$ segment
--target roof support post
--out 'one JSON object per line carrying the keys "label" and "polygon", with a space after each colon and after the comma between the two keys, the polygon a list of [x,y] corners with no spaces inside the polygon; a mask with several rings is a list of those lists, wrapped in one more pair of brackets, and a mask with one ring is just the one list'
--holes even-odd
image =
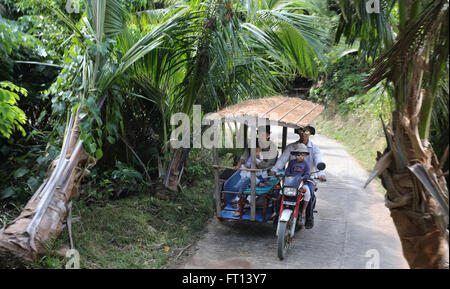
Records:
{"label": "roof support post", "polygon": [[[218,218],[222,217],[221,198],[221,194],[219,184],[219,170],[216,166],[214,169],[215,194],[216,206],[216,213]],[[219,166],[219,161],[218,150],[214,145],[213,150],[213,161],[214,165]]]}
{"label": "roof support post", "polygon": [[244,148],[247,149],[248,147],[248,126],[247,124],[243,124],[244,126]]}
{"label": "roof support post", "polygon": [[[255,221],[256,219],[256,172],[252,171],[251,174],[251,221]],[[250,151],[251,155],[251,169],[256,169],[256,149],[255,147],[251,147]]]}
{"label": "roof support post", "polygon": [[282,151],[283,153],[286,147],[287,139],[287,129],[288,129],[287,127],[283,127],[282,136]]}

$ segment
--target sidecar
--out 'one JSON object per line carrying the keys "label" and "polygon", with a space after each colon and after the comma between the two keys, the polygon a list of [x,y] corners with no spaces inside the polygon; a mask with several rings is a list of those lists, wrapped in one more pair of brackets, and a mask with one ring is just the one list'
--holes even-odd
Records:
{"label": "sidecar", "polygon": [[[220,219],[227,219],[241,221],[252,221],[250,201],[248,203],[248,196],[252,197],[252,191],[251,187],[240,193],[233,190],[234,185],[240,180],[240,171],[236,171],[228,180],[218,180],[222,182],[221,197],[221,214]],[[278,182],[277,177],[269,177],[268,183],[271,183],[263,186],[255,186],[255,195],[256,199],[255,204],[255,217],[253,221],[262,222],[266,222],[270,218],[274,211],[276,206],[277,196],[278,191],[276,186]],[[232,216],[236,211],[240,212],[238,216]],[[236,197],[240,200],[235,202]]]}

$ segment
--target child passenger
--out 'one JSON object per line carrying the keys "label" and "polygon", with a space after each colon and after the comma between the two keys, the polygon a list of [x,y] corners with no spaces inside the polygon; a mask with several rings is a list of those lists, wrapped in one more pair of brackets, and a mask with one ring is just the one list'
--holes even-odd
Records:
{"label": "child passenger", "polygon": [[[249,171],[241,170],[240,175],[240,180],[236,183],[233,190],[242,193],[247,188],[251,181],[251,172]],[[267,171],[265,170],[260,172],[256,172],[256,185],[265,184],[264,181],[268,176]],[[263,160],[262,153],[262,148],[258,147],[256,149],[256,165],[260,164]],[[241,165],[241,168],[251,168],[251,157],[249,157],[245,163]],[[239,201],[239,195],[232,201],[236,203]],[[239,216],[239,211],[235,211],[232,216]],[[249,203],[249,195],[246,203]]]}
{"label": "child passenger", "polygon": [[[239,192],[242,193],[247,187],[250,183],[251,179],[251,172],[249,171],[242,170],[240,173],[240,179],[236,184],[234,187],[234,190]],[[265,170],[266,171],[256,172],[256,185],[257,185],[266,178],[268,177],[267,171]],[[256,149],[256,165],[257,165],[263,161],[263,158],[261,154],[262,150],[259,146]],[[249,157],[245,164],[241,164],[241,168],[251,168],[251,157]]]}
{"label": "child passenger", "polygon": [[[300,143],[291,152],[296,158],[289,162],[288,166],[285,172],[286,175],[295,175],[302,179],[306,179],[310,177],[310,168],[304,160],[309,154],[309,151],[305,144]],[[306,190],[303,199],[304,203],[299,221],[303,226],[305,223],[306,209],[310,200],[311,196],[308,184],[304,184],[302,188]]]}

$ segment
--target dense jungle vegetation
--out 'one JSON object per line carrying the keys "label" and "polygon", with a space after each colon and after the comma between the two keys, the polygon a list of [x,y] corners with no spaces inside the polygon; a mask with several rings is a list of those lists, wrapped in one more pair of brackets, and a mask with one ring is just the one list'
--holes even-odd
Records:
{"label": "dense jungle vegetation", "polygon": [[[380,116],[386,124],[398,102],[393,96],[393,85],[384,80],[367,90],[364,83],[373,69],[374,60],[388,47],[386,34],[373,36],[371,44],[360,35],[353,35],[342,26],[342,6],[331,0],[200,1],[196,0],[126,0],[106,1],[103,12],[104,24],[100,31],[92,14],[97,6],[86,0],[0,0],[0,210],[1,226],[13,220],[46,178],[51,163],[59,156],[71,114],[80,109],[80,131],[84,149],[89,154],[88,169],[78,188],[81,196],[75,203],[74,215],[81,218],[81,225],[74,228],[75,243],[83,254],[90,257],[81,265],[85,267],[146,267],[159,268],[174,260],[213,213],[212,207],[210,154],[195,149],[189,155],[181,182],[181,193],[168,196],[157,184],[169,165],[173,152],[167,146],[171,130],[170,116],[177,112],[191,113],[194,104],[202,104],[203,114],[246,99],[275,95],[287,95],[305,98],[326,105],[326,119],[343,119],[327,130],[339,130],[352,115],[381,127]],[[448,95],[448,62],[444,61],[434,91],[436,96],[432,104],[429,134],[429,140],[438,158],[443,156],[449,140]],[[36,267],[62,267],[61,258],[52,255],[58,247],[68,242],[65,231],[62,238],[49,246],[49,254],[35,262]],[[365,132],[358,136],[360,143],[370,144],[385,138],[382,129],[377,131],[376,138],[364,127]],[[394,23],[400,23],[402,14],[396,1],[381,1],[389,7],[389,16]],[[231,161],[238,150],[221,151]],[[126,252],[125,257],[109,250],[108,245]],[[147,237],[153,230],[164,232],[158,237]],[[131,253],[145,247],[149,255]],[[130,223],[136,224],[127,232],[120,233]],[[182,224],[176,232],[168,232],[176,224]],[[391,43],[398,32],[393,27]],[[359,27],[358,31],[370,33],[367,29]],[[448,161],[442,170],[448,171]]]}

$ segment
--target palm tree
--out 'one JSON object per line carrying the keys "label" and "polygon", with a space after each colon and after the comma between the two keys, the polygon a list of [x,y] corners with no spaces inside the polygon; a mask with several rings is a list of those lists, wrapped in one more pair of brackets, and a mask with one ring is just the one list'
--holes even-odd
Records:
{"label": "palm tree", "polygon": [[120,105],[125,99],[118,96],[118,91],[124,91],[129,97],[126,101],[146,100],[154,106],[159,115],[151,117],[162,123],[159,132],[163,137],[160,153],[172,154],[172,160],[165,166],[165,186],[176,191],[183,162],[189,150],[182,149],[171,152],[165,149],[170,128],[169,119],[174,112],[192,113],[193,104],[204,103],[207,110],[213,110],[225,104],[252,97],[261,97],[282,90],[282,77],[298,73],[313,78],[317,73],[324,49],[325,34],[312,23],[319,21],[316,17],[303,14],[301,9],[284,1],[235,1],[182,1],[166,8],[143,11],[132,14],[127,13],[118,0],[89,0],[87,4],[86,11],[78,24],[74,23],[62,12],[55,8],[51,8],[74,32],[77,45],[75,49],[82,58],[77,60],[79,64],[63,70],[71,84],[70,110],[61,155],[52,168],[52,172],[28,203],[18,219],[12,222],[0,235],[0,260],[14,265],[32,261],[33,255],[43,253],[45,242],[59,235],[71,199],[78,195],[77,187],[87,168],[95,164],[95,160],[102,157],[102,141],[106,136],[101,132],[105,130],[110,138],[120,138],[117,127],[121,120]]}
{"label": "palm tree", "polygon": [[147,53],[160,46],[168,36],[181,27],[182,17],[176,16],[171,20],[156,27],[136,42],[118,60],[113,49],[105,49],[110,41],[125,32],[126,28],[126,12],[117,0],[90,0],[85,15],[79,24],[75,24],[62,12],[55,8],[51,7],[74,32],[80,47],[81,60],[72,76],[73,84],[71,88],[76,96],[71,109],[61,153],[59,158],[55,160],[49,176],[35,193],[27,204],[18,218],[13,221],[0,232],[0,259],[1,265],[12,266],[19,266],[32,262],[35,255],[43,252],[47,241],[57,237],[62,229],[62,223],[67,213],[70,200],[78,195],[77,185],[86,171],[86,167],[92,165],[92,153],[97,157],[101,156],[101,139],[94,140],[92,126],[94,121],[101,126],[100,110],[103,105],[113,103],[114,99],[108,98],[111,93],[112,86],[125,72],[135,62]]}
{"label": "palm tree", "polygon": [[[194,104],[201,103],[203,112],[211,112],[224,105],[250,98],[260,97],[282,91],[283,87],[282,78],[288,78],[297,73],[309,78],[315,78],[325,50],[326,34],[314,24],[321,22],[318,17],[303,14],[302,2],[282,1],[231,1],[190,1],[162,9],[141,11],[134,16],[133,23],[144,32],[154,26],[164,22],[174,13],[186,13],[190,15],[186,28],[177,36],[172,36],[172,43],[150,53],[135,64],[131,78],[136,85],[137,90],[133,92],[154,103],[161,116],[163,140],[160,151],[162,155],[173,154],[169,157],[159,158],[171,161],[162,162],[160,175],[164,175],[164,185],[171,190],[177,191],[183,163],[190,149],[179,149],[174,152],[166,151],[170,126],[168,120],[174,112],[182,112],[190,115]],[[132,43],[131,39],[121,43]]]}
{"label": "palm tree", "polygon": [[370,179],[379,175],[386,190],[386,205],[389,209],[400,238],[404,255],[411,268],[448,268],[448,188],[442,172],[443,159],[440,163],[429,142],[429,136],[433,105],[442,80],[448,77],[449,33],[449,0],[419,1],[404,0],[406,1],[381,1],[381,14],[367,14],[365,1],[339,1],[342,14],[337,39],[344,35],[349,43],[357,39],[361,40],[360,50],[363,57],[371,62],[374,58],[373,70],[368,80],[368,89],[383,81],[393,87],[391,94],[394,104],[390,124],[385,130],[387,145],[385,152],[380,156]]}

